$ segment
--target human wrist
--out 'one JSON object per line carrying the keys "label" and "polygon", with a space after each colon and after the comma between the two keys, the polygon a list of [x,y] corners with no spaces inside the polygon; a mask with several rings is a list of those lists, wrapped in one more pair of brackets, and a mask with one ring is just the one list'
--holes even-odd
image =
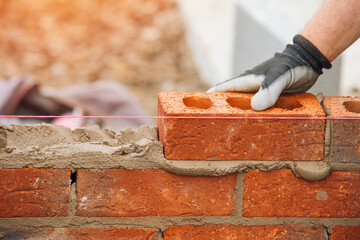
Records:
{"label": "human wrist", "polygon": [[300,34],[298,34],[294,36],[293,40],[294,44],[295,44],[301,47],[307,53],[311,55],[312,59],[314,59],[319,67],[322,68],[330,69],[332,66],[330,62],[326,56],[321,52],[321,50],[305,37]]}

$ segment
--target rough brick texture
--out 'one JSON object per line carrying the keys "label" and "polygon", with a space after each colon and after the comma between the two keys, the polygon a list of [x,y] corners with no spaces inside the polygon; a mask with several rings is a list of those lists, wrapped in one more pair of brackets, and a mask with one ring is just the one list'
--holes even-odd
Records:
{"label": "rough brick texture", "polygon": [[[164,154],[167,159],[180,160],[205,160],[209,159],[230,160],[323,160],[324,120],[302,119],[282,119],[205,119],[183,118],[162,118],[158,120],[159,137],[164,145]],[[288,95],[281,96],[275,107],[262,112],[256,112],[251,109],[250,102],[252,94],[236,93],[159,93],[158,116],[177,117],[181,116],[190,117],[308,117],[325,117],[324,112],[314,96],[310,94]]]}
{"label": "rough brick texture", "polygon": [[263,172],[256,170],[249,171],[245,176],[244,183],[243,210],[243,216],[250,217],[349,217],[360,217],[360,171],[345,171],[347,172],[334,171],[324,180],[316,182],[308,182],[296,177],[291,170],[284,169],[270,172]]}
{"label": "rough brick texture", "polygon": [[232,175],[221,177],[198,177],[182,176],[159,170],[138,170],[110,169],[106,170],[78,170],[77,193],[77,216],[101,217],[142,216],[174,216],[227,215],[234,212],[234,194],[236,182],[236,175]]}
{"label": "rough brick texture", "polygon": [[203,225],[201,226],[186,225],[182,226],[171,226],[165,231],[164,240],[181,240],[185,239],[189,240],[202,239],[212,240],[225,239],[293,239],[302,239],[315,240],[321,239],[321,227],[317,226],[286,225],[277,225],[255,226],[245,226],[223,225]]}
{"label": "rough brick texture", "polygon": [[332,229],[332,233],[330,236],[330,240],[360,240],[360,226],[336,226]]}
{"label": "rough brick texture", "polygon": [[0,169],[0,217],[4,218],[17,217],[44,217],[67,216],[70,188],[70,170],[58,169]]}
{"label": "rough brick texture", "polygon": [[37,228],[27,229],[11,232],[6,234],[2,239],[30,239],[45,240],[49,239],[56,240],[60,240],[64,239],[68,240],[91,239],[98,239],[100,240],[105,239],[128,240],[138,240],[142,239],[155,240],[157,235],[156,229],[125,228],[116,228],[112,227],[104,228],[90,228],[77,227],[73,228]]}
{"label": "rough brick texture", "polygon": [[[331,135],[331,158],[333,162],[347,162],[360,163],[360,120],[331,120],[333,125]],[[325,97],[323,102],[324,106],[333,117],[360,117],[360,97]]]}

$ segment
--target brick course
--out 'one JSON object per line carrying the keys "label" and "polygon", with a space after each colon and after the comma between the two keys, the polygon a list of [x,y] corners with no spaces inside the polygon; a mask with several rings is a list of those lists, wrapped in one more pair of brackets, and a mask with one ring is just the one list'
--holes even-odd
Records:
{"label": "brick course", "polygon": [[[296,119],[189,119],[167,118],[158,121],[160,138],[165,144],[165,156],[183,160],[193,159],[203,161],[175,161],[164,159],[161,153],[161,144],[155,140],[156,136],[148,138],[147,129],[114,133],[107,130],[79,129],[72,132],[67,128],[68,135],[55,131],[51,132],[54,139],[66,138],[66,144],[60,145],[58,141],[47,146],[37,144],[46,142],[50,134],[41,134],[43,126],[0,126],[0,239],[7,239],[238,239],[360,239],[360,163],[357,150],[360,132],[357,120],[326,120],[331,123],[324,127],[324,120]],[[282,96],[274,108],[261,112],[255,112],[250,109],[251,94],[223,93],[206,94],[202,93],[169,93],[160,95],[160,116],[256,117],[260,116],[291,117],[323,117],[324,113],[312,95],[307,94]],[[324,98],[325,110],[335,117],[341,116],[350,117],[359,115],[358,98]],[[316,179],[305,176],[331,172],[323,181],[309,182],[295,176],[291,169],[306,179]],[[331,130],[330,140],[325,147],[327,155],[323,158],[325,130]],[[311,159],[325,161],[302,164],[298,162],[275,162],[271,160],[297,161]],[[201,174],[214,176],[187,176],[174,174],[169,171],[185,174]],[[82,137],[87,140],[69,144],[67,140]],[[241,173],[224,176],[219,175],[237,171]],[[219,160],[259,160],[253,161],[210,161]],[[70,170],[63,167],[78,171],[76,175],[70,175]],[[25,168],[29,166],[46,167],[42,169]],[[269,161],[262,164],[259,159]],[[151,139],[148,145],[142,144]],[[45,125],[48,130],[52,125]]]}

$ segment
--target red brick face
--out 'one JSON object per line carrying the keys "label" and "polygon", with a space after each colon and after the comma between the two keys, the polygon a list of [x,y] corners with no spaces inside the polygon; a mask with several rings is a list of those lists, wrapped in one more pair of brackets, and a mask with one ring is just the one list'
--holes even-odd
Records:
{"label": "red brick face", "polygon": [[[360,120],[332,120],[331,145],[331,158],[333,162],[345,162],[360,163]],[[360,97],[325,97],[323,103],[325,108],[327,108],[333,117],[346,117],[350,118],[355,117],[360,117]]]}
{"label": "red brick face", "polygon": [[67,216],[70,188],[70,170],[64,169],[0,169],[0,217],[6,218],[15,217],[44,217]]}
{"label": "red brick face", "polygon": [[64,239],[69,240],[77,240],[81,239],[96,240],[118,239],[131,240],[137,240],[142,239],[155,240],[157,231],[154,229],[147,228],[143,229],[139,228],[132,228],[98,227],[93,228],[85,227],[75,227],[73,228],[37,228],[25,229],[9,233],[5,237],[8,239],[45,239],[60,240]]}
{"label": "red brick face", "polygon": [[[209,159],[230,160],[323,160],[324,120],[294,119],[224,119],[163,118],[158,120],[159,137],[164,145],[164,154],[167,159],[182,160],[205,160]],[[189,117],[325,117],[324,112],[312,94],[305,94],[282,96],[274,108],[260,112],[251,111],[250,102],[252,94],[234,93],[159,93],[159,116],[174,117],[182,116]]]}
{"label": "red brick face", "polygon": [[171,226],[165,231],[164,240],[180,240],[187,239],[185,240],[204,239],[210,240],[227,239],[273,239],[303,239],[316,240],[321,239],[321,227],[317,226],[288,225],[276,225],[254,226],[245,226],[223,225],[203,225],[199,226],[187,225],[182,226]]}
{"label": "red brick face", "polygon": [[330,236],[330,240],[360,240],[360,226],[336,226],[332,229],[332,233]]}
{"label": "red brick face", "polygon": [[77,201],[77,216],[100,217],[143,216],[190,216],[213,215],[227,215],[234,212],[234,195],[236,183],[236,175],[232,175],[221,177],[195,177],[175,175],[161,170],[139,170],[110,169],[106,170],[78,170]]}
{"label": "red brick face", "polygon": [[324,180],[317,182],[308,182],[296,177],[291,170],[284,169],[270,172],[263,172],[256,170],[249,171],[245,176],[244,185],[243,208],[243,216],[250,217],[350,217],[360,217],[360,172],[356,171],[345,171],[347,172],[334,171]]}

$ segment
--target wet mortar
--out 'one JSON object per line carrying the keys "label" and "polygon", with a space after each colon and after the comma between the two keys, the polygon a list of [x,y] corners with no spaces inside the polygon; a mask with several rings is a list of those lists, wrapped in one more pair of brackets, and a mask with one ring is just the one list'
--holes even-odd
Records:
{"label": "wet mortar", "polygon": [[158,140],[157,129],[143,126],[138,129],[126,129],[117,133],[107,129],[102,130],[98,127],[85,128],[72,130],[66,127],[46,124],[39,125],[14,125],[6,126],[0,125],[0,168],[22,168],[26,167],[41,168],[69,168],[74,170],[82,168],[104,169],[109,168],[148,169],[160,169],[178,174],[196,176],[219,176],[244,172],[251,169],[256,169],[264,171],[270,171],[280,169],[291,169],[295,175],[309,181],[318,181],[326,178],[332,170],[359,170],[360,166],[356,164],[350,164],[332,163],[326,160],[322,162],[316,161],[303,161],[299,162],[287,161],[197,161],[186,160],[182,161],[164,159],[162,143]]}

